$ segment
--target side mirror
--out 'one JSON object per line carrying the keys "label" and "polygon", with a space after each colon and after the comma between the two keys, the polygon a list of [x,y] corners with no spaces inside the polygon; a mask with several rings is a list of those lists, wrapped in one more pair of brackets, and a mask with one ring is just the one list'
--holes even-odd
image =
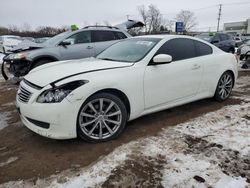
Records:
{"label": "side mirror", "polygon": [[171,63],[172,61],[172,56],[171,55],[163,54],[160,54],[156,55],[153,59],[153,63],[156,64],[160,64]]}
{"label": "side mirror", "polygon": [[219,43],[219,40],[215,40],[210,43],[214,44]]}
{"label": "side mirror", "polygon": [[71,42],[67,41],[63,41],[59,43],[60,46],[64,46],[64,47],[68,45],[71,45]]}

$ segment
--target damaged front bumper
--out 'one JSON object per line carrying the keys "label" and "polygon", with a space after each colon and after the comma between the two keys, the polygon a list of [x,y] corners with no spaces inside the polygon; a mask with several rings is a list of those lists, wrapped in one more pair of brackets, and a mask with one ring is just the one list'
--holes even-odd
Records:
{"label": "damaged front bumper", "polygon": [[14,77],[18,78],[23,76],[27,74],[29,72],[31,64],[31,61],[24,59],[13,59],[11,53],[3,58],[3,62],[1,68],[1,72],[5,80],[9,80],[7,79]]}

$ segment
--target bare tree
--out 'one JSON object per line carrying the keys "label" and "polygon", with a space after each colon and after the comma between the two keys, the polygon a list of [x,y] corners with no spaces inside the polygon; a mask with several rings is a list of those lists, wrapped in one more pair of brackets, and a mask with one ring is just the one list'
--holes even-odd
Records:
{"label": "bare tree", "polygon": [[19,30],[19,28],[17,26],[13,25],[8,25],[8,30],[11,32],[18,32]]}
{"label": "bare tree", "polygon": [[31,29],[31,26],[27,23],[26,22],[22,24],[20,28],[20,30],[24,32],[27,31],[31,31],[32,27]]}
{"label": "bare tree", "polygon": [[145,33],[152,33],[160,31],[161,26],[163,21],[162,14],[161,16],[160,10],[154,5],[152,4],[148,6],[148,10],[144,5],[138,7],[138,10],[141,17],[145,25]]}
{"label": "bare tree", "polygon": [[162,16],[159,10],[156,6],[151,4],[148,8],[149,8],[148,12],[149,20],[149,31],[154,32],[152,33],[159,31],[160,29],[161,24],[162,26],[162,20],[163,22]]}
{"label": "bare tree", "polygon": [[198,25],[196,18],[194,15],[194,13],[188,10],[182,10],[178,13],[180,14],[177,14],[176,19],[178,21],[183,22],[184,30],[185,32],[189,31],[194,28],[194,27]]}
{"label": "bare tree", "polygon": [[149,18],[148,13],[146,9],[145,5],[142,5],[138,7],[138,9],[139,13],[142,18],[143,23],[145,24],[144,29],[145,27],[145,33],[148,33],[149,32],[148,29]]}

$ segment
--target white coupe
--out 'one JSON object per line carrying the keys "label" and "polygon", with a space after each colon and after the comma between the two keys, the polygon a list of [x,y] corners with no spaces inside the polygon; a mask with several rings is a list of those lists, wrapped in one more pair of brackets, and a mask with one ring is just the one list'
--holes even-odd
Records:
{"label": "white coupe", "polygon": [[23,123],[31,130],[43,136],[56,139],[65,139],[74,138],[78,136],[89,142],[99,142],[113,139],[122,133],[127,122],[144,115],[205,98],[213,97],[220,102],[226,100],[230,95],[238,74],[237,69],[237,61],[234,55],[224,52],[213,45],[193,37],[174,35],[154,35],[150,36],[141,36],[123,40],[113,45],[94,58],[75,60],[63,61],[38,67],[31,71],[22,81],[17,94],[16,103]]}

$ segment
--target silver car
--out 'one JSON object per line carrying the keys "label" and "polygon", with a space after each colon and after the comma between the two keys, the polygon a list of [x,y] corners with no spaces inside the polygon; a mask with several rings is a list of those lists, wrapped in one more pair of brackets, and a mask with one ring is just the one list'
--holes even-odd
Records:
{"label": "silver car", "polygon": [[[55,36],[40,44],[35,43],[31,44],[27,47],[20,44],[19,48],[15,48],[15,53],[10,54],[4,58],[8,72],[12,74],[16,77],[20,77],[25,75],[32,69],[43,64],[62,60],[77,59],[95,56],[119,40],[131,37],[127,32],[120,29],[116,27],[102,26],[89,26],[82,29],[75,31],[68,31]],[[5,74],[6,70],[3,64],[2,69],[2,73],[6,80],[9,77]]]}

